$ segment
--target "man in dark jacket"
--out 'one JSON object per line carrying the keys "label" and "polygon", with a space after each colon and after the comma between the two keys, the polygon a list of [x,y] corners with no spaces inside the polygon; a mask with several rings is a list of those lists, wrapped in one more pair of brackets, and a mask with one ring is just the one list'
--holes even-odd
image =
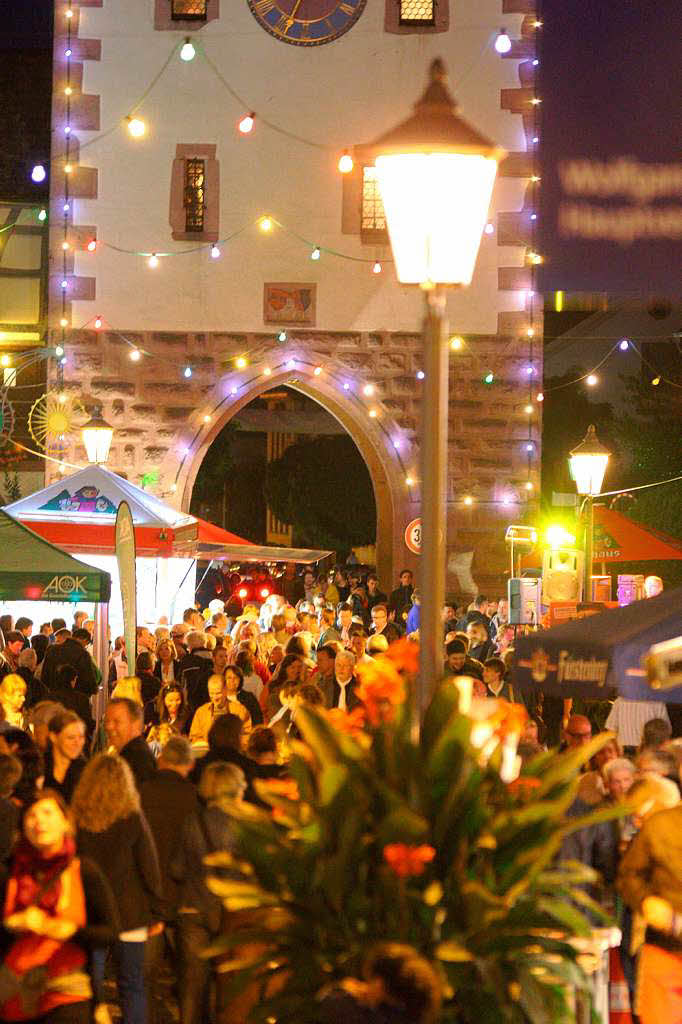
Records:
{"label": "man in dark jacket", "polygon": [[413,580],[413,575],[411,571],[407,570],[402,570],[400,574],[400,585],[391,593],[388,606],[389,612],[393,613],[394,621],[404,628],[407,616],[412,606]]}
{"label": "man in dark jacket", "polygon": [[130,698],[113,698],[108,705],[103,719],[108,740],[120,756],[128,762],[139,790],[143,783],[154,776],[157,770],[156,762],[142,735],[143,727],[143,709]]}
{"label": "man in dark jacket", "polygon": [[77,677],[76,669],[71,664],[62,664],[57,667],[55,675],[55,686],[49,693],[49,698],[60,703],[63,707],[75,712],[85,724],[88,737],[92,736],[95,726],[91,710],[90,700],[85,694],[75,688]]}
{"label": "man in dark jacket", "polygon": [[199,807],[195,789],[188,777],[192,769],[194,761],[191,746],[185,737],[173,736],[166,743],[157,762],[158,772],[141,784],[140,793],[142,806],[156,844],[161,874],[163,899],[161,909],[165,922],[175,921],[178,909],[179,887],[170,872],[170,866],[178,852],[185,819],[197,812]]}
{"label": "man in dark jacket", "polygon": [[48,690],[52,690],[56,684],[56,676],[57,668],[63,664],[70,664],[75,668],[77,677],[76,688],[90,697],[97,692],[97,682],[94,664],[86,648],[91,639],[87,630],[79,629],[73,635],[67,630],[60,630],[56,637],[56,643],[47,649],[41,673],[41,680]]}

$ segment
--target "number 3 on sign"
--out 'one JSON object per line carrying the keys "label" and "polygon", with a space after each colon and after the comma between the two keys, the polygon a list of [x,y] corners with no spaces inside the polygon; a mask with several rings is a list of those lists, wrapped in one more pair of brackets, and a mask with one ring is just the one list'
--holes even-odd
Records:
{"label": "number 3 on sign", "polygon": [[404,537],[406,545],[410,551],[415,554],[419,554],[421,550],[422,529],[421,518],[418,517],[410,522],[406,527]]}

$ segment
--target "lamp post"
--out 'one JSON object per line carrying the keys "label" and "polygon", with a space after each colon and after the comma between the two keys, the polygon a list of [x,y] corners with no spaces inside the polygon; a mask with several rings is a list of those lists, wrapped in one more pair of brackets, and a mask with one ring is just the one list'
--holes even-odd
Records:
{"label": "lamp post", "polygon": [[88,460],[92,464],[103,464],[107,462],[113,434],[113,429],[102,417],[101,407],[97,406],[93,409],[91,418],[82,428],[82,438]]}
{"label": "lamp post", "polygon": [[445,318],[446,289],[470,284],[499,163],[506,153],[458,116],[456,105],[448,90],[446,71],[440,58],[431,63],[428,85],[412,116],[373,142],[377,177],[399,282],[421,286],[425,293],[425,312],[423,330],[423,358],[424,380],[421,426],[421,497],[422,543],[421,549],[420,678],[417,700],[419,716],[423,716],[431,687],[442,672],[442,612],[445,595],[448,368],[447,329]]}
{"label": "lamp post", "polygon": [[585,575],[584,600],[592,600],[592,589],[591,585],[593,562],[593,498],[600,494],[609,459],[610,452],[598,439],[594,425],[590,425],[583,441],[570,452],[569,461],[570,473],[575,483],[578,494],[583,497],[580,515],[583,520],[585,533],[584,549],[585,557]]}

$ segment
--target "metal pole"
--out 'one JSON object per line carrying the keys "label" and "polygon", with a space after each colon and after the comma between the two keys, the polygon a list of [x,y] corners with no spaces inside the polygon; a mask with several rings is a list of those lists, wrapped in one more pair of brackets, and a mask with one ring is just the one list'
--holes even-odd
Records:
{"label": "metal pole", "polygon": [[447,326],[444,318],[446,292],[442,286],[425,292],[426,305],[423,332],[423,367],[425,376],[423,389],[420,462],[422,538],[420,562],[420,669],[416,705],[416,711],[421,722],[435,686],[443,671],[443,635],[442,614],[445,598],[447,430],[448,422],[448,371]]}
{"label": "metal pole", "polygon": [[588,495],[586,499],[585,510],[585,601],[592,601],[593,538],[594,519],[593,514],[594,503],[592,495]]}

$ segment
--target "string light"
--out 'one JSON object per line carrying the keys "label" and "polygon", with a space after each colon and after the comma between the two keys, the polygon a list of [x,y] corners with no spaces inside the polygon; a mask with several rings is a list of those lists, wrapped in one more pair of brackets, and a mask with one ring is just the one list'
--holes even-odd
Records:
{"label": "string light", "polygon": [[526,333],[529,338],[533,338],[535,334],[534,328],[530,327],[529,327],[526,332]]}
{"label": "string light", "polygon": [[534,449],[534,445],[532,442],[528,442],[525,447],[527,453],[533,453]]}
{"label": "string light", "polygon": [[64,52],[64,57],[69,59],[72,55],[72,50],[69,46]]}
{"label": "string light", "polygon": [[273,227],[273,222],[270,216],[264,215],[266,216],[261,217],[258,223],[260,228],[263,232],[267,233],[271,231]]}
{"label": "string light", "polygon": [[267,377],[271,376],[272,371],[271,370],[269,366],[266,366],[263,370],[263,375]]}
{"label": "string light", "polygon": [[245,369],[247,366],[247,359],[243,356],[239,356],[235,361],[235,365],[237,369]]}
{"label": "string light", "polygon": [[533,490],[533,485],[532,481],[528,480],[525,484],[525,490],[529,492]]}
{"label": "string light", "polygon": [[450,348],[454,351],[460,351],[463,346],[463,339],[459,336],[453,336],[450,340]]}
{"label": "string light", "polygon": [[405,478],[405,482],[408,487],[409,487],[413,486],[414,482],[413,478],[409,475],[408,474]]}
{"label": "string light", "polygon": [[544,396],[543,392],[539,392],[536,396],[536,401],[541,404],[544,400]]}
{"label": "string light", "polygon": [[530,181],[535,184],[539,183],[541,180],[540,176],[536,174],[532,174],[530,178]]}
{"label": "string light", "polygon": [[61,247],[63,251],[66,251],[70,249],[70,244],[66,240],[61,243]]}
{"label": "string light", "polygon": [[416,374],[416,379],[420,381],[424,380],[425,376],[425,374],[423,370],[419,370]]}
{"label": "string light", "polygon": [[541,255],[535,252],[530,252],[528,255],[528,259],[532,265],[540,265],[543,261]]}
{"label": "string light", "polygon": [[315,376],[319,376],[321,375],[323,371],[321,366],[316,366],[313,372]]}
{"label": "string light", "polygon": [[60,357],[64,355],[64,351],[63,347],[59,345],[55,347],[55,355],[56,357]]}
{"label": "string light", "polygon": [[512,48],[512,42],[505,28],[501,28],[499,33],[495,40],[494,47],[497,53],[503,55],[509,53]]}
{"label": "string light", "polygon": [[238,123],[238,129],[240,133],[245,135],[250,133],[253,129],[255,120],[255,113],[252,112],[242,117]]}
{"label": "string light", "polygon": [[596,374],[591,373],[587,376],[586,380],[586,384],[591,387],[595,386],[598,382],[598,378]]}
{"label": "string light", "polygon": [[46,221],[47,215],[47,211],[43,208],[39,211],[38,216],[38,220],[42,222]]}
{"label": "string light", "polygon": [[71,86],[67,85],[64,89],[64,93],[66,96],[70,96],[73,94],[73,90]]}
{"label": "string light", "polygon": [[65,328],[68,326],[68,319],[65,317],[61,317],[60,320],[60,327]]}
{"label": "string light", "polygon": [[129,357],[131,361],[135,362],[139,362],[141,358],[141,354],[139,349],[133,348],[130,353]]}
{"label": "string light", "polygon": [[619,344],[619,347],[621,351],[627,351],[629,347],[629,343],[627,339],[622,339]]}
{"label": "string light", "polygon": [[484,231],[487,235],[492,235],[494,232],[494,224],[491,222],[487,222],[485,226]]}
{"label": "string light", "polygon": [[103,323],[101,316],[98,315],[95,319],[94,324],[95,329],[98,330],[102,327],[102,321]]}
{"label": "string light", "polygon": [[657,375],[652,379],[651,383],[654,387],[659,385],[661,381],[661,377]]}
{"label": "string light", "polygon": [[352,157],[346,148],[343,153],[338,162],[338,169],[341,174],[348,174],[353,170],[354,162]]}
{"label": "string light", "polygon": [[149,268],[154,269],[158,267],[159,263],[159,259],[156,253],[152,253],[149,257],[147,261]]}
{"label": "string light", "polygon": [[381,274],[382,272],[382,265],[381,263],[378,259],[374,264],[372,268],[372,272],[375,274]]}
{"label": "string light", "polygon": [[91,252],[95,251],[97,247],[97,243],[95,239],[91,239],[87,244],[87,251]]}
{"label": "string light", "polygon": [[285,330],[281,330],[283,331],[280,331],[277,337],[278,342],[283,343],[287,342],[287,334]]}
{"label": "string light", "polygon": [[463,499],[463,504],[467,506],[472,506],[473,504],[473,497],[469,495],[465,495]]}
{"label": "string light", "polygon": [[533,405],[529,403],[524,407],[524,411],[527,415],[531,415],[533,413],[534,409]]}
{"label": "string light", "polygon": [[316,245],[313,249],[310,256],[311,260],[315,261],[319,260],[321,256],[321,252],[320,247]]}
{"label": "string light", "polygon": [[144,136],[146,132],[146,124],[141,118],[128,116],[127,118],[129,135],[134,138],[140,138]]}
{"label": "string light", "polygon": [[489,385],[493,383],[494,379],[494,375],[493,372],[489,372],[485,375],[484,380],[484,382]]}
{"label": "string light", "polygon": [[221,251],[218,245],[214,245],[211,247],[210,254],[211,258],[215,259],[219,259],[221,255]]}
{"label": "string light", "polygon": [[211,421],[211,415],[207,414],[203,416],[203,422],[208,425]]}
{"label": "string light", "polygon": [[68,19],[72,19],[73,17],[73,10],[70,8],[68,8],[65,13],[66,18]]}
{"label": "string light", "polygon": [[64,126],[64,134],[68,136],[69,135],[71,134],[71,126],[67,124],[67,125]]}
{"label": "string light", "polygon": [[291,370],[295,369],[295,360],[292,358],[287,361],[286,366],[286,370]]}
{"label": "string light", "polygon": [[193,60],[196,55],[196,51],[191,39],[187,36],[182,46],[180,52],[180,58],[185,62],[189,62]]}
{"label": "string light", "polygon": [[61,282],[61,286],[62,290],[66,290],[68,287],[68,281],[64,278]]}
{"label": "string light", "polygon": [[541,104],[542,100],[538,97],[533,97],[530,102],[532,103],[530,104],[536,106]]}
{"label": "string light", "polygon": [[63,211],[64,213],[68,213],[70,209],[70,204],[66,201],[63,205]]}
{"label": "string light", "polygon": [[187,379],[192,377],[192,370],[190,366],[188,366],[190,365],[186,366],[183,372],[185,378],[187,378]]}
{"label": "string light", "polygon": [[238,390],[236,386],[233,386],[230,391],[231,396],[235,396],[236,395]]}
{"label": "string light", "polygon": [[345,391],[349,391],[350,389],[350,385],[348,382],[344,382],[343,386],[343,390]]}
{"label": "string light", "polygon": [[43,164],[40,163],[35,165],[32,169],[31,174],[31,178],[34,183],[41,183],[45,180],[47,175],[45,167]]}
{"label": "string light", "polygon": [[173,482],[170,485],[170,489],[169,487],[170,492],[175,493],[177,490],[177,483]]}
{"label": "string light", "polygon": [[363,388],[363,394],[367,397],[373,396],[375,392],[375,388],[373,384],[366,384]]}

